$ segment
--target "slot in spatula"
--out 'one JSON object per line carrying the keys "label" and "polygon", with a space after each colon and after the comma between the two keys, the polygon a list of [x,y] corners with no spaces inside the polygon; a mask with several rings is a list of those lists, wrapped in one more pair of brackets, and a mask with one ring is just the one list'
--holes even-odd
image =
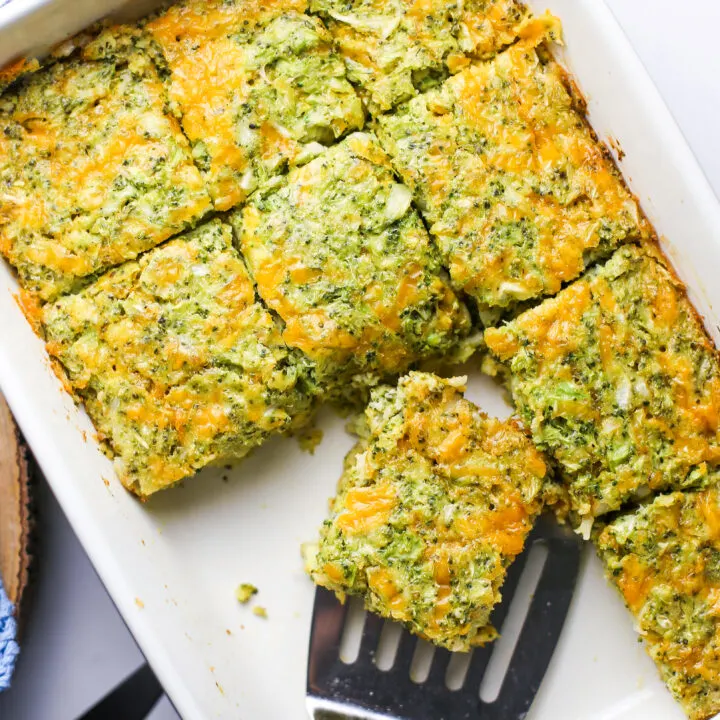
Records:
{"label": "slot in spatula", "polygon": [[529,537],[525,549],[509,568],[502,590],[503,599],[493,612],[490,622],[503,633],[503,625],[533,546],[539,543],[546,545],[547,555],[497,697],[490,703],[480,698],[480,686],[498,642],[474,649],[461,688],[452,690],[447,686],[448,670],[453,653],[439,648],[435,649],[427,678],[423,683],[412,679],[410,669],[419,639],[403,630],[392,665],[387,671],[379,669],[376,660],[384,619],[366,613],[357,659],[347,663],[341,656],[341,646],[349,603],[341,604],[330,591],[318,587],[315,601],[310,642],[307,683],[307,702],[310,715],[316,720],[380,720],[518,720],[526,716],[545,675],[563,626],[578,575],[581,543],[577,535],[557,525],[552,518],[542,517]]}

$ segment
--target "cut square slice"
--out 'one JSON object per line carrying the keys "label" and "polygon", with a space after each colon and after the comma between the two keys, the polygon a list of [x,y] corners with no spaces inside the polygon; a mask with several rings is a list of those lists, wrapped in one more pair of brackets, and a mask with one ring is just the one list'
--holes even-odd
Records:
{"label": "cut square slice", "polygon": [[323,17],[346,64],[350,80],[358,86],[373,115],[384,112],[461,68],[469,62],[468,57],[489,57],[515,40],[522,24],[529,14],[519,0],[468,0],[462,3],[450,3],[433,0],[311,0],[309,8]]}
{"label": "cut square slice", "polygon": [[365,120],[361,102],[345,76],[345,67],[332,49],[331,37],[318,19],[303,14],[305,3],[298,0],[262,2],[255,0],[190,0],[173,6],[147,25],[169,65],[169,92],[193,148],[193,154],[208,183],[216,208],[224,211],[242,202],[261,182],[284,171],[288,164],[300,163],[319,151],[318,143],[330,143],[348,130],[361,129]]}
{"label": "cut square slice", "polygon": [[635,619],[636,626],[670,691],[691,720],[703,720],[715,716],[720,710],[720,494],[716,487],[700,492],[678,492],[657,497],[649,504],[615,518],[595,534],[594,540],[608,577],[618,587]]}
{"label": "cut square slice", "polygon": [[512,309],[520,303],[556,293],[563,283],[577,278],[590,262],[611,254],[620,244],[651,233],[632,195],[628,192],[612,163],[575,107],[564,85],[561,70],[553,63],[542,64],[533,46],[546,32],[558,38],[560,30],[551,16],[534,18],[535,31],[490,62],[472,64],[436,89],[415,98],[378,121],[378,137],[406,184],[411,188],[437,242],[455,286],[474,297],[483,311]]}
{"label": "cut square slice", "polygon": [[652,248],[625,246],[604,265],[594,268],[565,290],[502,327],[485,331],[486,346],[509,368],[509,384],[520,416],[532,431],[535,442],[555,458],[568,484],[572,507],[581,518],[591,519],[653,490],[682,489],[720,482],[720,435],[720,369],[717,352],[679,283]]}
{"label": "cut square slice", "polygon": [[106,30],[77,55],[28,76],[0,98],[0,250],[17,269],[24,288],[46,301],[81,286],[95,274],[133,258],[176,233],[185,230],[212,208],[202,179],[190,156],[190,148],[175,120],[164,112],[167,99],[164,87],[142,46],[141,35],[130,29]]}
{"label": "cut square slice", "polygon": [[332,378],[368,374],[376,378],[401,371],[417,360],[455,351],[470,332],[469,313],[445,280],[437,253],[418,215],[412,210],[409,190],[394,179],[389,161],[372,136],[357,132],[307,164],[292,171],[282,185],[254,195],[244,209],[231,217],[262,300],[282,317],[286,325],[283,336],[288,345],[299,348],[318,363],[320,374]]}
{"label": "cut square slice", "polygon": [[275,320],[255,298],[253,285],[241,258],[232,245],[232,230],[216,219],[108,273],[77,294],[66,296],[42,309],[49,353],[60,360],[71,385],[86,407],[108,449],[123,483],[139,495],[147,495],[174,483],[207,465],[241,457],[271,434],[292,429],[308,420],[312,402],[307,363],[302,355],[286,347]]}
{"label": "cut square slice", "polygon": [[493,607],[501,600],[500,590],[508,566],[520,551],[541,507],[546,467],[541,455],[515,424],[490,418],[462,396],[465,378],[443,379],[430,374],[413,372],[401,379],[397,387],[377,387],[367,408],[360,442],[348,456],[330,515],[321,528],[319,546],[305,546],[307,567],[315,582],[334,591],[342,600],[346,593],[363,596],[368,610],[404,623],[412,632],[451,650],[467,650],[495,637],[495,630],[487,624]]}

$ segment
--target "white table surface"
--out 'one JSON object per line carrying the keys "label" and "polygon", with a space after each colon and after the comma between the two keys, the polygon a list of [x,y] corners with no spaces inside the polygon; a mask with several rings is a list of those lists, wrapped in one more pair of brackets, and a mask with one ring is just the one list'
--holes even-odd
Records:
{"label": "white table surface", "polygon": [[[39,541],[36,593],[12,690],[0,695],[0,719],[5,720],[73,720],[144,661],[48,488],[43,483],[38,495],[42,534]],[[720,2],[713,0],[607,0],[661,92],[719,197],[720,193],[720,132],[716,129],[720,118],[720,40],[716,37],[720,21]],[[154,709],[150,720],[174,720],[178,716],[166,699]]]}

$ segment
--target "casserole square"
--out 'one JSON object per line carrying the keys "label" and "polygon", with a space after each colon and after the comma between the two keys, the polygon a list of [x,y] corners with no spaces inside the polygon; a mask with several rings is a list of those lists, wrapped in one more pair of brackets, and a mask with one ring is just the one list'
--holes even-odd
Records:
{"label": "casserole square", "polygon": [[635,618],[636,626],[671,693],[691,720],[703,720],[720,713],[720,492],[715,487],[699,492],[679,492],[658,496],[650,503],[616,518],[599,528],[594,540],[608,578],[617,587]]}
{"label": "casserole square", "polygon": [[442,271],[439,256],[417,213],[412,209],[410,191],[394,178],[388,158],[371,135],[355,133],[302,167],[292,170],[279,186],[256,192],[243,209],[230,216],[261,299],[285,321],[284,340],[317,361],[320,376],[342,388],[355,375],[361,385],[402,370],[419,359],[473,351],[465,342],[471,331],[469,312],[450,287]]}
{"label": "casserole square", "polygon": [[319,545],[306,547],[306,563],[313,580],[344,598],[346,594],[363,596],[367,609],[405,624],[411,631],[449,650],[468,650],[497,636],[489,621],[491,610],[498,603],[507,566],[519,554],[541,508],[546,466],[541,455],[515,423],[490,418],[463,397],[465,378],[442,379],[431,374],[412,372],[401,379],[397,387],[381,386],[373,391],[358,445],[348,454],[330,515],[321,528]]}
{"label": "casserole square", "polygon": [[44,306],[42,313],[49,353],[60,361],[72,389],[83,401],[124,485],[137,494],[148,495],[178,481],[210,463],[222,463],[241,457],[273,433],[294,429],[308,420],[313,407],[311,368],[303,356],[284,345],[278,323],[256,299],[253,286],[242,259],[232,245],[232,228],[218,220],[213,220],[105,274],[84,290]]}
{"label": "casserole square", "polygon": [[226,210],[240,203],[262,182],[285,171],[288,165],[302,162],[340,136],[363,126],[364,114],[360,100],[345,76],[344,66],[333,50],[330,36],[318,19],[302,14],[306,4],[299,0],[264,2],[260,0],[190,0],[174,5],[147,25],[169,68],[168,81],[169,95],[193,148],[193,155],[209,186],[216,210]]}
{"label": "casserole square", "polygon": [[509,387],[520,416],[532,432],[535,442],[554,457],[567,483],[572,507],[580,518],[590,520],[652,491],[677,490],[714,484],[720,480],[720,366],[717,352],[686,296],[683,286],[664,264],[654,247],[624,246],[603,265],[599,265],[558,294],[501,327],[486,329],[485,340],[490,351],[508,367]]}
{"label": "casserole square", "polygon": [[104,270],[122,263],[196,223],[211,207],[202,179],[191,158],[188,144],[175,120],[164,111],[167,100],[164,87],[143,45],[141,34],[127,27],[104,31],[77,54],[26,77],[0,97],[0,251],[16,267],[23,287],[45,301],[78,288]]}
{"label": "casserole square", "polygon": [[518,307],[520,303],[556,293],[564,283],[577,278],[591,261],[608,256],[620,244],[650,233],[650,229],[608,156],[573,103],[557,64],[542,62],[533,46],[546,34],[559,38],[559,23],[548,15],[535,18],[526,28],[527,36],[488,62],[471,64],[438,88],[416,97],[376,122],[379,139],[394,165],[414,194],[449,269],[454,287],[471,295],[487,318]]}
{"label": "casserole square", "polygon": [[528,16],[528,11],[519,0],[468,0],[464,2],[443,2],[439,0],[311,0],[310,9],[323,17],[346,64],[350,80],[357,85],[372,114],[379,114],[442,80],[450,72],[455,72],[468,63],[468,56],[489,57],[514,41],[522,23]]}

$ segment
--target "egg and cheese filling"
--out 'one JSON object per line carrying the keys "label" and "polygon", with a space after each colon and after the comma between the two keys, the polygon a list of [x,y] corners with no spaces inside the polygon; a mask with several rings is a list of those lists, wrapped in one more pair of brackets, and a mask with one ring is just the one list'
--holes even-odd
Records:
{"label": "egg and cheese filling", "polygon": [[350,376],[381,377],[404,370],[414,361],[443,354],[463,353],[470,328],[469,313],[447,283],[438,254],[416,212],[412,209],[410,191],[394,178],[388,159],[371,135],[356,132],[302,167],[292,170],[280,186],[256,193],[244,208],[231,217],[260,296],[286,322],[283,336],[288,345],[298,348],[317,362],[320,373],[330,382]]}
{"label": "egg and cheese filling", "polygon": [[574,511],[582,518],[591,518],[619,507],[646,492],[704,486],[720,482],[720,366],[717,352],[685,295],[684,288],[653,251],[628,245],[564,290],[502,327],[485,330],[486,346],[509,369],[509,386],[521,418],[532,431],[535,442],[554,457],[567,482]]}
{"label": "egg and cheese filling", "polygon": [[407,185],[411,188],[444,258],[455,287],[474,297],[482,311],[510,309],[522,302],[557,293],[563,283],[577,278],[591,261],[607,256],[621,243],[650,233],[636,203],[580,113],[575,108],[557,64],[541,62],[534,46],[547,35],[560,39],[560,26],[556,19],[546,14],[527,23],[522,39],[489,62],[471,64],[438,88],[418,96],[376,121],[379,140]]}
{"label": "egg and cheese filling", "polygon": [[530,14],[519,0],[470,0],[450,2],[435,0],[310,0],[310,9],[323,18],[347,67],[349,79],[358,87],[373,115],[384,112],[440,81],[449,74],[465,66],[471,57],[489,57],[516,39],[522,23]]}
{"label": "egg and cheese filling", "polygon": [[594,540],[608,577],[620,590],[628,607],[635,617],[636,626],[669,689],[691,720],[706,720],[720,712],[720,491],[714,487],[700,492],[678,492],[659,496],[650,503],[618,517],[599,529]]}
{"label": "egg and cheese filling", "polygon": [[54,63],[46,70],[28,75],[0,97],[0,251],[16,268],[24,288],[46,301],[79,287],[95,274],[132,258],[192,225],[212,207],[202,179],[190,156],[190,148],[175,120],[164,111],[167,99],[164,87],[135,30],[127,29],[107,30],[70,59]]}
{"label": "egg and cheese filling", "polygon": [[262,182],[307,159],[346,132],[363,127],[364,114],[360,100],[346,78],[344,64],[333,51],[331,38],[319,19],[302,14],[306,3],[301,0],[189,0],[172,6],[146,26],[160,47],[169,70],[169,95],[181,118],[182,126],[193,147],[193,157],[203,173],[217,210],[226,210],[242,202]]}
{"label": "egg and cheese filling", "polygon": [[208,464],[241,457],[273,433],[289,430],[306,422],[313,407],[308,362],[285,345],[277,322],[256,299],[253,285],[241,258],[232,245],[232,228],[216,219],[107,273],[80,292],[43,306],[43,317],[49,353],[60,361],[75,393],[82,398],[100,436],[115,457],[118,476],[129,489],[145,496],[176,482]]}
{"label": "egg and cheese filling", "polygon": [[369,610],[405,624],[411,631],[449,650],[467,650],[495,637],[495,630],[489,625],[490,613],[501,598],[500,590],[508,564],[518,555],[541,508],[546,466],[539,452],[515,424],[488,417],[463,397],[465,378],[443,379],[431,374],[413,372],[402,378],[397,387],[381,386],[373,391],[358,445],[349,453],[329,517],[321,527],[319,545],[306,547],[306,563],[314,582],[336,592],[343,599],[345,594],[362,595]]}

